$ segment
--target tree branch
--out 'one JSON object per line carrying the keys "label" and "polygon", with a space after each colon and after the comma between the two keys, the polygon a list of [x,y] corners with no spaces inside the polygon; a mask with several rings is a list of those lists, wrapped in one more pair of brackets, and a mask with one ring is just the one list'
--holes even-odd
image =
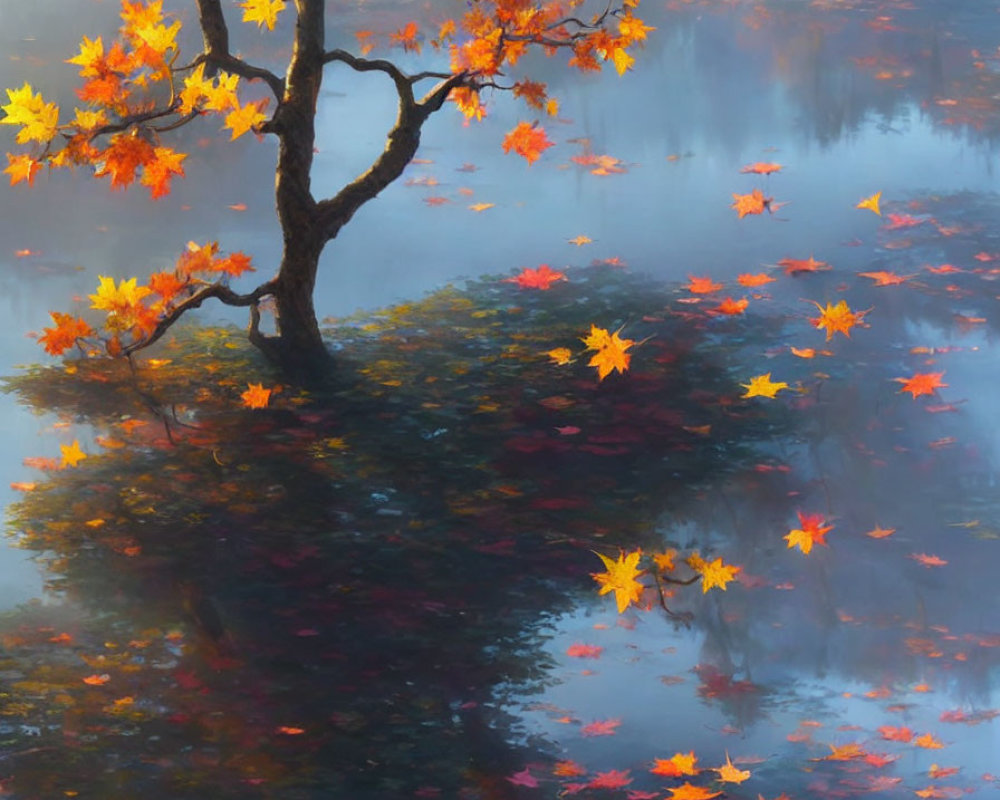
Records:
{"label": "tree branch", "polygon": [[196,0],[200,25],[203,34],[204,52],[191,64],[180,69],[193,68],[204,62],[211,68],[210,78],[218,68],[224,68],[229,72],[251,80],[259,79],[267,83],[280,103],[284,95],[284,80],[266,69],[254,66],[232,55],[229,50],[229,35],[220,0]]}
{"label": "tree branch", "polygon": [[276,282],[273,278],[247,294],[238,294],[223,283],[213,283],[199,290],[173,308],[157,325],[149,337],[123,348],[122,353],[128,356],[153,344],[185,313],[201,306],[208,298],[216,298],[227,305],[238,307],[256,307],[262,297],[273,293]]}
{"label": "tree branch", "polygon": [[360,72],[371,71],[382,71],[389,75],[396,85],[397,89],[401,96],[406,92],[412,102],[412,93],[409,88],[412,82],[410,78],[391,62],[384,59],[368,59],[355,56],[347,51],[340,49],[325,52],[323,58],[323,64],[334,62],[345,63],[353,69]]}

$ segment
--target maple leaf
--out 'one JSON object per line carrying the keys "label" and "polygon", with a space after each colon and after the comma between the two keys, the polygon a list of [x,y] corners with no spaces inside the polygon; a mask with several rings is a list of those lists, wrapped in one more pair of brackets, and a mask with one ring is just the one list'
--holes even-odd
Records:
{"label": "maple leaf", "polygon": [[621,724],[621,719],[609,719],[607,720],[600,720],[587,724],[581,728],[581,735],[588,737],[597,736],[616,735],[616,730]]}
{"label": "maple leaf", "polygon": [[737,282],[742,286],[750,288],[757,287],[777,280],[765,273],[753,274],[745,273],[738,275]]}
{"label": "maple leaf", "polygon": [[563,777],[577,777],[586,774],[587,770],[579,764],[570,760],[556,762],[553,767],[553,775]]}
{"label": "maple leaf", "polygon": [[865,536],[875,539],[885,538],[895,533],[895,528],[883,529],[877,524],[876,527],[870,531],[866,532]]}
{"label": "maple leaf", "polygon": [[174,175],[185,176],[181,162],[186,158],[186,154],[177,152],[168,147],[157,147],[153,148],[153,159],[143,165],[143,173],[140,183],[150,187],[152,199],[159,199],[170,192],[169,184],[170,178]]}
{"label": "maple leaf", "polygon": [[592,242],[592,239],[584,235],[580,235],[567,241],[569,243],[575,245],[579,247]]}
{"label": "maple leaf", "polygon": [[39,337],[39,343],[43,345],[46,352],[52,355],[60,355],[75,344],[81,339],[92,336],[96,333],[87,322],[80,318],[61,312],[50,312],[50,316],[55,324],[53,328],[43,328],[43,335]]}
{"label": "maple leaf", "polygon": [[136,169],[151,162],[155,158],[153,145],[140,136],[135,135],[115,134],[111,139],[108,147],[100,153],[99,159],[104,163],[94,172],[96,177],[111,176],[113,189],[126,187],[134,181]]}
{"label": "maple leaf", "polygon": [[473,211],[478,213],[486,210],[495,206],[495,203],[477,203],[469,205],[469,209]]}
{"label": "maple leaf", "polygon": [[622,788],[632,783],[628,770],[608,770],[610,771],[597,773],[587,785],[588,788],[597,789],[613,789]]}
{"label": "maple leaf", "polygon": [[936,567],[948,565],[948,562],[935,555],[932,555],[924,553],[912,553],[909,557],[926,567]]}
{"label": "maple leaf", "polygon": [[770,210],[770,205],[773,201],[773,197],[765,197],[760,189],[754,189],[750,194],[732,194],[734,201],[730,207],[736,210],[740,219],[748,215],[762,214],[766,210]]}
{"label": "maple leaf", "polygon": [[816,761],[847,761],[864,758],[867,754],[865,750],[857,743],[850,743],[842,746],[827,745],[831,748],[831,753],[824,757],[817,759],[809,759]]}
{"label": "maple leaf", "polygon": [[689,282],[683,287],[692,293],[697,294],[704,294],[713,293],[722,289],[724,284],[714,282],[710,277],[698,277],[689,275]]}
{"label": "maple leaf", "polygon": [[15,185],[23,181],[27,181],[29,186],[33,186],[33,182],[36,174],[41,168],[41,162],[37,161],[27,154],[21,154],[15,155],[8,153],[7,158],[9,163],[3,172],[10,175],[10,185]]}
{"label": "maple leaf", "polygon": [[757,174],[768,175],[779,171],[783,168],[781,164],[770,162],[755,162],[741,168],[740,172],[744,174]]}
{"label": "maple leaf", "polygon": [[881,216],[879,205],[879,201],[881,196],[881,191],[879,191],[870,196],[863,199],[856,204],[855,208],[864,210],[866,209],[871,211],[877,215]]}
{"label": "maple leaf", "polygon": [[788,549],[798,546],[803,554],[809,554],[814,544],[828,546],[824,536],[835,526],[824,526],[825,518],[820,514],[805,515],[801,512],[797,512],[801,528],[791,530],[784,538],[787,542]]}
{"label": "maple leaf", "polygon": [[620,338],[619,331],[615,331],[606,342],[591,358],[587,366],[593,366],[598,368],[599,381],[603,380],[610,373],[616,369],[621,375],[629,368],[631,355],[625,352],[635,344],[634,340]]}
{"label": "maple leaf", "polygon": [[898,727],[886,725],[878,727],[877,730],[883,740],[890,741],[896,741],[905,743],[909,743],[913,737],[912,731],[907,727]]}
{"label": "maple leaf", "polygon": [[81,77],[95,77],[99,75],[104,61],[104,48],[102,39],[99,35],[95,40],[91,40],[85,35],[80,42],[80,53],[71,59],[67,59],[66,63],[79,65],[81,68],[79,73]]}
{"label": "maple leaf", "polygon": [[719,773],[719,780],[723,782],[737,783],[741,783],[751,777],[751,772],[748,770],[739,770],[731,762],[728,752],[726,752],[726,763],[721,767],[714,770]]}
{"label": "maple leaf", "polygon": [[503,151],[507,153],[511,150],[525,158],[530,164],[537,160],[543,151],[554,144],[547,137],[543,128],[535,123],[520,122],[517,126],[505,135],[502,144]]}
{"label": "maple leaf", "polygon": [[931,395],[935,393],[936,389],[948,387],[948,384],[942,382],[944,372],[937,373],[917,373],[908,378],[896,378],[895,381],[903,384],[900,393],[909,391],[914,399],[919,396],[924,394]]}
{"label": "maple leaf", "polygon": [[256,384],[248,384],[248,389],[240,394],[242,405],[247,408],[254,409],[266,408],[269,403],[269,398],[273,389],[265,389],[260,383]]}
{"label": "maple leaf", "polygon": [[568,364],[572,362],[572,351],[568,348],[555,348],[545,353],[550,359],[552,363],[560,366]]}
{"label": "maple leaf", "polygon": [[614,591],[618,613],[623,613],[631,603],[638,603],[644,586],[635,579],[644,574],[645,570],[639,570],[638,565],[641,554],[641,549],[626,554],[621,550],[617,560],[613,560],[599,553],[595,553],[603,561],[607,571],[603,573],[593,573],[592,577],[601,585],[599,595],[603,595]]}
{"label": "maple leaf", "polygon": [[98,686],[106,684],[110,679],[110,675],[106,674],[96,674],[89,676],[82,679],[83,682],[89,685]]}
{"label": "maple leaf", "polygon": [[21,144],[31,141],[47,143],[56,135],[58,123],[58,107],[53,103],[45,103],[41,93],[35,94],[27,81],[21,89],[6,89],[10,103],[0,107],[7,115],[0,120],[0,124],[15,124],[24,126],[16,135],[16,141]]}
{"label": "maple leaf", "polygon": [[944,747],[944,744],[938,740],[930,733],[926,733],[921,736],[914,738],[912,743],[916,746],[926,749],[940,749]]}
{"label": "maple leaf", "polygon": [[726,592],[726,584],[734,580],[737,573],[741,571],[742,567],[733,565],[724,565],[721,557],[717,558],[713,562],[708,562],[701,558],[696,550],[686,559],[686,563],[696,572],[702,576],[702,590],[705,594],[710,588],[717,587]]}
{"label": "maple leaf", "polygon": [[231,141],[235,139],[264,122],[268,117],[262,112],[269,104],[269,98],[264,98],[260,100],[248,102],[247,104],[232,111],[226,116],[224,128],[228,128],[232,131],[231,136]]}
{"label": "maple leaf", "polygon": [[80,461],[86,459],[87,455],[80,449],[79,440],[74,440],[71,445],[60,445],[61,454],[60,465],[62,468],[69,467],[76,467]]}
{"label": "maple leaf", "polygon": [[525,767],[523,770],[506,777],[506,780],[512,784],[534,788],[539,786],[539,782],[535,777],[531,775],[529,767]]}
{"label": "maple leaf", "polygon": [[568,280],[567,276],[561,271],[552,270],[547,264],[542,264],[537,269],[525,268],[517,275],[511,278],[503,279],[503,282],[517,283],[519,287],[543,290],[548,290],[554,282]]}
{"label": "maple leaf", "polygon": [[401,45],[405,52],[420,52],[421,45],[417,38],[419,30],[416,22],[410,21],[406,26],[390,35],[390,41],[392,45]]}
{"label": "maple leaf", "polygon": [[771,373],[767,373],[752,377],[749,384],[740,384],[742,388],[748,389],[741,397],[745,399],[758,396],[771,398],[774,399],[778,391],[789,388],[787,382],[771,382]]}
{"label": "maple leaf", "polygon": [[700,771],[696,766],[697,758],[692,750],[685,754],[677,753],[669,759],[654,759],[654,767],[649,771],[655,774],[670,777],[679,777],[685,775],[696,776]]}
{"label": "maple leaf", "polygon": [[205,63],[200,63],[197,68],[184,78],[184,87],[178,94],[181,103],[177,113],[184,115],[189,113],[205,98],[209,97],[214,85],[213,79],[204,79]]}
{"label": "maple leaf", "polygon": [[831,268],[826,262],[818,261],[811,256],[807,259],[801,259],[783,258],[777,262],[778,266],[784,267],[785,274],[790,275],[807,272],[829,271]]}
{"label": "maple leaf", "polygon": [[286,6],[285,0],[246,0],[239,5],[245,10],[241,21],[248,22],[257,22],[259,29],[266,25],[269,31],[274,29],[277,20],[277,16]]}
{"label": "maple leaf", "polygon": [[577,643],[572,645],[567,649],[566,653],[569,657],[599,659],[604,649],[600,646]]}
{"label": "maple leaf", "polygon": [[859,276],[869,278],[875,281],[874,286],[884,286],[901,284],[908,280],[910,276],[901,276],[889,271],[876,271],[859,273]]}
{"label": "maple leaf", "polygon": [[224,257],[215,260],[213,264],[214,270],[233,277],[238,277],[244,273],[250,271],[255,271],[251,263],[251,257],[240,251],[235,251]]}
{"label": "maple leaf", "polygon": [[816,318],[810,318],[810,322],[818,329],[826,328],[826,341],[830,341],[835,332],[840,332],[850,338],[850,328],[861,322],[867,311],[852,312],[845,300],[841,300],[835,305],[828,302],[825,308],[818,303],[812,301],[820,311],[820,316]]}
{"label": "maple leaf", "polygon": [[654,553],[652,557],[657,569],[661,572],[669,572],[675,570],[675,558],[678,552],[674,549],[670,548],[661,553]]}
{"label": "maple leaf", "polygon": [[710,309],[707,309],[707,313],[711,314],[726,315],[739,315],[744,313],[749,304],[749,300],[745,298],[738,300],[734,300],[730,297],[726,297],[716,306]]}
{"label": "maple leaf", "polygon": [[669,800],[710,800],[722,795],[721,791],[712,791],[704,787],[695,786],[686,781],[684,784],[678,787],[668,789],[671,793]]}
{"label": "maple leaf", "polygon": [[203,87],[204,96],[206,101],[204,107],[208,111],[224,112],[240,109],[237,91],[240,76],[221,71],[212,82]]}

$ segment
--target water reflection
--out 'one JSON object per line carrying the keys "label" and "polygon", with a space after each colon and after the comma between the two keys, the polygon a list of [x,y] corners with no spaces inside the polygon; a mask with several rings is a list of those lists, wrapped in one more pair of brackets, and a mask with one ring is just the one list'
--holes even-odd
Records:
{"label": "water reflection", "polygon": [[[947,788],[993,788],[994,714],[998,610],[990,566],[998,532],[990,376],[995,368],[996,207],[990,149],[996,133],[994,13],[978,2],[943,3],[673,3],[652,12],[660,33],[628,80],[548,74],[570,120],[552,126],[563,150],[528,168],[498,156],[498,141],[517,113],[500,102],[477,133],[442,115],[427,127],[422,163],[363,212],[329,249],[317,305],[331,316],[419,295],[449,279],[547,262],[575,267],[559,295],[523,293],[491,281],[337,330],[347,364],[341,393],[329,399],[279,393],[278,410],[248,419],[231,413],[242,382],[270,377],[230,338],[189,334],[162,354],[176,362],[160,379],[144,373],[182,447],[166,448],[163,422],[121,374],[107,384],[44,375],[21,386],[31,406],[97,426],[86,469],[55,472],[13,512],[17,535],[44,560],[51,605],[20,607],[4,620],[4,789],[16,796],[288,797],[359,796],[552,797],[573,781],[553,770],[557,759],[574,759],[589,772],[631,769],[634,789],[663,793],[676,784],[647,774],[651,760],[694,749],[705,766],[721,765],[726,750],[754,774],[732,797],[910,793],[929,785],[931,763],[963,767]],[[156,206],[108,191],[85,175],[54,175],[31,192],[5,190],[3,299],[12,331],[40,327],[47,311],[91,290],[97,273],[129,275],[168,264],[188,239],[237,240],[265,272],[277,257],[268,143],[227,146],[192,128],[190,176]],[[618,618],[593,596],[590,552],[662,543],[713,550],[744,566],[743,583],[724,594],[678,594],[671,605],[694,616],[690,630],[652,613]],[[34,84],[68,98],[66,65],[84,23],[55,12],[55,1],[4,5],[2,85]],[[393,97],[377,79],[346,85],[330,76],[317,183],[334,187],[377,151]],[[746,319],[709,317],[669,280],[707,274],[722,280],[810,253],[834,265],[832,272],[781,278],[754,297]],[[593,322],[645,338],[630,376],[598,387],[582,362],[562,373],[541,356],[556,341],[571,348]],[[845,300],[872,314],[831,356],[800,359],[789,346],[823,347],[810,303]],[[738,168],[761,158],[786,164],[763,185],[787,206],[771,218],[735,219],[730,195],[758,185]],[[25,480],[21,458],[57,452],[22,412],[5,411],[9,481]],[[835,524],[829,546],[804,557],[782,541],[798,510],[826,513]],[[740,403],[738,384],[767,369],[802,392],[789,401]],[[935,398],[902,396],[897,378],[944,370],[947,386]],[[394,21],[410,8],[345,4],[334,39],[372,12]],[[948,746],[938,751],[884,738],[885,725],[934,735]],[[896,762],[814,761],[852,743]],[[648,282],[583,264],[613,257],[656,276]],[[624,170],[598,176],[571,155],[609,154]],[[3,364],[36,359],[35,343],[11,334]],[[884,221],[852,206],[878,188],[886,198]],[[17,578],[0,602],[39,593],[4,556]],[[877,286],[858,271],[907,275],[907,284]],[[89,35],[114,27],[103,4],[95,4]],[[594,662],[566,655],[576,642],[605,648]],[[584,735],[585,725],[618,719],[611,736]],[[247,37],[247,51],[268,58],[266,40]],[[582,233],[595,241],[578,250],[567,242]]]}

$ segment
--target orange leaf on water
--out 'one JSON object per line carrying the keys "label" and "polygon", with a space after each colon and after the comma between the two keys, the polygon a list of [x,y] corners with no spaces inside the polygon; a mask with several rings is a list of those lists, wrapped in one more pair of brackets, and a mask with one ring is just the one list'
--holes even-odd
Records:
{"label": "orange leaf on water", "polygon": [[812,255],[807,259],[801,259],[783,258],[777,262],[778,266],[784,267],[785,274],[792,275],[803,273],[823,271],[827,271],[831,269],[828,263],[816,260]]}
{"label": "orange leaf on water", "polygon": [[751,772],[748,770],[739,770],[731,762],[728,752],[726,752],[726,761],[723,766],[715,770],[720,775],[719,780],[723,782],[736,783],[741,783],[751,777]]}
{"label": "orange leaf on water", "polygon": [[775,281],[776,279],[765,273],[751,274],[745,273],[738,275],[737,282],[741,285],[749,288],[756,287]]}
{"label": "orange leaf on water", "polygon": [[914,399],[919,396],[925,394],[930,395],[934,394],[937,388],[943,388],[949,385],[942,382],[944,372],[937,373],[917,373],[909,378],[897,378],[893,380],[904,384],[899,393],[906,392],[910,392]]}
{"label": "orange leaf on water", "polygon": [[721,791],[712,791],[708,788],[695,786],[687,782],[679,787],[667,789],[671,792],[669,800],[710,800],[722,795]]}
{"label": "orange leaf on water", "polygon": [[783,168],[781,164],[770,162],[755,162],[741,168],[740,172],[744,174],[757,174],[768,175],[779,171]]}
{"label": "orange leaf on water", "polygon": [[686,775],[695,776],[701,771],[696,767],[697,758],[693,750],[685,754],[678,752],[669,759],[654,759],[654,766],[649,772],[662,776],[675,777]]}
{"label": "orange leaf on water", "polygon": [[723,284],[715,282],[709,277],[698,277],[689,275],[689,283],[684,286],[692,293],[699,294],[704,294],[713,293],[723,288]]}
{"label": "orange leaf on water", "polygon": [[851,328],[861,322],[867,311],[854,312],[848,306],[845,300],[841,300],[835,305],[828,302],[825,308],[818,303],[814,303],[820,311],[820,317],[809,319],[815,328],[826,329],[826,340],[830,341],[836,332],[840,332],[849,338]]}
{"label": "orange leaf on water", "polygon": [[525,158],[530,164],[537,160],[545,150],[555,144],[547,138],[544,128],[535,124],[520,122],[517,126],[505,135],[502,144],[502,149],[506,153],[513,149],[515,153]]}
{"label": "orange leaf on water", "polygon": [[590,723],[581,728],[581,735],[588,737],[598,736],[615,735],[617,729],[621,723],[621,719],[609,719],[607,720],[601,720]]}
{"label": "orange leaf on water", "polygon": [[240,395],[243,407],[254,409],[267,408],[272,389],[265,389],[260,383],[256,384],[248,384],[248,389]]}
{"label": "orange leaf on water", "polygon": [[730,207],[736,210],[740,219],[748,215],[754,215],[761,214],[766,210],[770,210],[770,206],[773,200],[773,197],[765,197],[760,189],[754,189],[750,194],[732,194],[734,201]]}

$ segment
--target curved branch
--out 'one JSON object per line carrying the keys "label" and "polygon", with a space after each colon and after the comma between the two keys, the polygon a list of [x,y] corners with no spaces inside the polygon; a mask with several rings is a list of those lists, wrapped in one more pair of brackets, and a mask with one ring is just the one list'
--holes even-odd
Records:
{"label": "curved branch", "polygon": [[204,45],[204,52],[191,65],[182,69],[195,67],[204,62],[213,68],[224,68],[229,72],[251,80],[258,79],[266,81],[280,103],[284,95],[284,80],[268,70],[251,65],[232,55],[229,49],[229,35],[220,0],[196,0]]}
{"label": "curved branch", "polygon": [[390,76],[396,85],[398,93],[402,94],[407,93],[412,101],[412,93],[409,88],[413,81],[393,63],[384,59],[369,59],[357,57],[341,48],[324,53],[322,63],[341,62],[360,72],[371,71],[382,71]]}
{"label": "curved branch", "polygon": [[238,307],[256,306],[262,297],[273,293],[277,280],[271,279],[247,294],[238,294],[224,284],[218,283],[211,284],[201,289],[171,309],[170,313],[160,320],[149,337],[123,348],[122,354],[128,356],[153,344],[185,313],[201,306],[206,299],[215,298],[227,305]]}
{"label": "curved branch", "polygon": [[398,177],[413,158],[419,146],[421,127],[429,116],[440,109],[452,90],[471,80],[467,73],[457,73],[438,83],[419,101],[414,101],[410,85],[404,82],[402,86],[398,83],[400,101],[396,123],[388,135],[385,148],[369,169],[341,189],[336,196],[317,203],[317,214],[324,241],[332,239],[362,205],[375,197]]}

